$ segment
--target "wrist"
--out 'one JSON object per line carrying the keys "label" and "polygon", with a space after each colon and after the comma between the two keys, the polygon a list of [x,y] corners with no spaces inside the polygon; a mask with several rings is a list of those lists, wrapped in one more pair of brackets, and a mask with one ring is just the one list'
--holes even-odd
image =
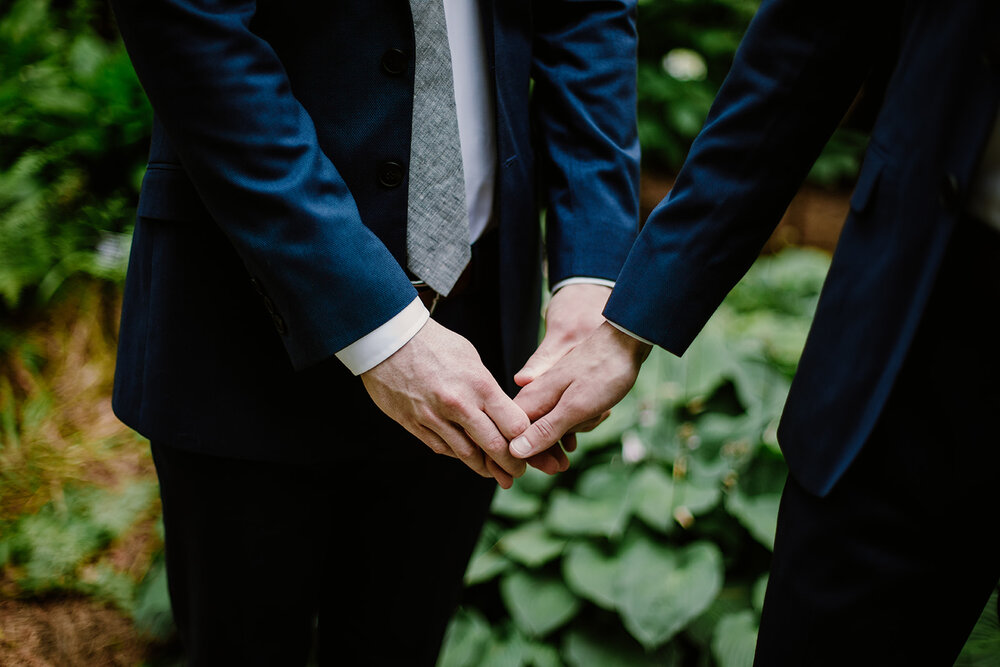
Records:
{"label": "wrist", "polygon": [[651,352],[652,344],[640,339],[621,329],[609,321],[605,321],[600,327],[598,333],[603,337],[609,340],[613,347],[621,352],[623,356],[631,358],[637,365],[641,365]]}

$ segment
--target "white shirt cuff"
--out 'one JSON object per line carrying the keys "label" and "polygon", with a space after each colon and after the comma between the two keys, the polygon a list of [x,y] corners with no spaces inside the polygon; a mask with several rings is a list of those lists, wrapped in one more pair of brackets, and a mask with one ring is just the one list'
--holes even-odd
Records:
{"label": "white shirt cuff", "polygon": [[336,357],[356,376],[366,372],[386,359],[408,342],[423,326],[429,318],[429,312],[418,296],[399,313],[378,328],[336,353]]}
{"label": "white shirt cuff", "polygon": [[656,344],[636,334],[616,323],[610,320],[606,320],[607,322],[620,331],[639,341],[652,346]]}
{"label": "white shirt cuff", "polygon": [[560,281],[550,288],[550,292],[554,294],[563,287],[574,284],[594,284],[608,287],[613,289],[616,281],[591,277],[571,277]]}

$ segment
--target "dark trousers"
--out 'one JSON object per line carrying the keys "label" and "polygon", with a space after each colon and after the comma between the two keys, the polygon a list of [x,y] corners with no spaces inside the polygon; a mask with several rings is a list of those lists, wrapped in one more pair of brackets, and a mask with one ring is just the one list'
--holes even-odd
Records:
{"label": "dark trousers", "polygon": [[773,560],[760,628],[755,664],[761,667],[838,665],[952,665],[1000,576],[1000,532],[995,524],[1000,448],[996,419],[1000,418],[1000,348],[994,323],[1000,308],[1000,234],[974,221],[963,220],[956,230],[932,296],[900,376],[875,429],[860,455],[827,497],[816,498],[790,478],[782,498]]}
{"label": "dark trousers", "polygon": [[320,665],[433,665],[448,621],[459,597],[464,570],[487,512],[496,485],[477,476],[459,462],[434,455],[393,463],[304,466],[215,458],[153,444],[163,503],[168,579],[174,614],[190,665],[305,665],[316,629]]}
{"label": "dark trousers", "polygon": [[[314,446],[344,448],[343,460],[308,464],[215,457],[154,441],[153,452],[163,500],[167,573],[174,614],[190,665],[304,665],[316,637],[319,665],[434,665],[447,623],[459,598],[464,571],[486,516],[496,483],[478,476],[459,461],[436,455],[384,415],[360,414],[329,405],[329,433],[317,434]],[[434,318],[474,343],[488,369],[500,376],[502,364],[495,232],[474,245],[474,278],[467,294],[441,301]]]}

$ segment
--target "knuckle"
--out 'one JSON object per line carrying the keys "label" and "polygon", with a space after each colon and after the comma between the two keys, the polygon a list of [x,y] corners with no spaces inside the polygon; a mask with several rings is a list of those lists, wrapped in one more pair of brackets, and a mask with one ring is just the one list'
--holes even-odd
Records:
{"label": "knuckle", "polygon": [[482,444],[483,449],[491,453],[496,454],[503,452],[506,453],[508,446],[507,440],[503,438],[503,436],[498,433],[488,438],[486,442]]}
{"label": "knuckle", "polygon": [[462,410],[464,403],[460,394],[453,391],[447,391],[441,393],[438,397],[438,402],[443,408],[451,413],[458,412]]}
{"label": "knuckle", "polygon": [[551,440],[558,436],[554,425],[548,417],[549,416],[543,416],[536,421],[534,425],[539,435],[546,441]]}

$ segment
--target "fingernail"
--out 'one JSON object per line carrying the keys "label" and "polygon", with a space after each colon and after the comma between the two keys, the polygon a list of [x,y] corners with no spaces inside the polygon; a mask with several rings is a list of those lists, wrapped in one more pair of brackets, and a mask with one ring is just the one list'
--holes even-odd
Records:
{"label": "fingernail", "polygon": [[510,448],[516,455],[525,456],[529,454],[531,450],[531,446],[526,437],[520,436],[510,442]]}

